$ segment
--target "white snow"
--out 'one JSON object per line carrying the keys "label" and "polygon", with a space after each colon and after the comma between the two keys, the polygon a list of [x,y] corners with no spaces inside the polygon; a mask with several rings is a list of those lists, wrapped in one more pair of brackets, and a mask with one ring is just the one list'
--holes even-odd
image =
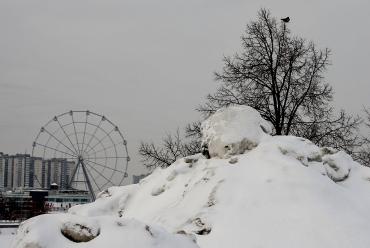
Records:
{"label": "white snow", "polygon": [[15,237],[16,232],[16,228],[0,228],[0,247],[2,248],[6,248],[10,247],[12,242]]}
{"label": "white snow", "polygon": [[[13,247],[41,248],[58,248],[81,247],[92,248],[97,247],[122,248],[120,247],[135,248],[171,248],[175,247],[184,248],[194,248],[198,247],[192,238],[182,234],[170,234],[160,227],[156,226],[150,226],[133,219],[122,218],[110,216],[92,217],[84,217],[67,214],[52,214],[50,215],[42,215],[28,220],[21,225],[18,231],[17,237],[13,244]],[[64,228],[71,228],[72,232],[77,231],[86,235],[93,233],[96,237],[87,242],[75,242],[67,238],[60,231]]]}
{"label": "white snow", "polygon": [[269,123],[263,119],[257,111],[251,107],[239,105],[221,109],[217,111],[205,121],[203,122],[201,127],[202,135],[202,144],[207,146],[211,157],[217,156],[221,158],[232,155],[244,153],[247,150],[251,150],[259,144],[263,137],[271,133],[271,127]]}
{"label": "white snow", "polygon": [[[214,144],[216,156],[206,159],[200,154],[178,160],[167,169],[157,169],[137,185],[109,188],[93,203],[72,207],[68,214],[39,216],[24,223],[13,247],[25,247],[26,242],[34,242],[44,247],[105,247],[118,247],[119,242],[127,247],[190,247],[213,248],[234,248],[243,247],[284,248],[289,247],[314,248],[366,248],[370,247],[370,168],[364,167],[353,161],[349,155],[331,148],[321,148],[306,139],[290,136],[270,136],[260,126],[265,124],[252,108],[232,108],[219,111],[219,117],[212,117],[203,124],[203,132],[210,147]],[[100,229],[100,235],[86,243],[73,243],[62,235],[60,229],[64,223],[71,221]],[[218,149],[227,144],[237,144],[247,139],[256,145],[242,154],[223,152]],[[158,235],[153,238],[147,231],[146,224]],[[122,227],[116,223],[121,222],[125,223]],[[149,241],[153,241],[158,246],[154,246]]]}

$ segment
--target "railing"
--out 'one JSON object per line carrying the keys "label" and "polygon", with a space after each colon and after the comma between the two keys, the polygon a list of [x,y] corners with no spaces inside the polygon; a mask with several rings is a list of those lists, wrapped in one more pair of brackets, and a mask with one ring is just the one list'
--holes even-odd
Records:
{"label": "railing", "polygon": [[20,221],[6,220],[0,220],[0,228],[18,228],[21,222]]}

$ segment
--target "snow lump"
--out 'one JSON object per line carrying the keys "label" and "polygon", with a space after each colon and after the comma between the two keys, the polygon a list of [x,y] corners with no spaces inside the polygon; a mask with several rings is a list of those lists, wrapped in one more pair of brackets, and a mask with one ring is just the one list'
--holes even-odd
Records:
{"label": "snow lump", "polygon": [[244,153],[246,150],[250,150],[257,146],[266,135],[271,134],[271,127],[269,123],[262,118],[256,110],[248,106],[231,106],[229,107],[220,109],[202,123],[201,127],[202,137],[202,146],[207,147],[210,157],[214,157],[217,156],[221,158],[227,157],[231,155],[240,154]]}

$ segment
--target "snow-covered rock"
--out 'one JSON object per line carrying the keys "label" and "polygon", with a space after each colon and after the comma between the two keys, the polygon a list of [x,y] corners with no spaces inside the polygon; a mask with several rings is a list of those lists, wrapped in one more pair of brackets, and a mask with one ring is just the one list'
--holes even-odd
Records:
{"label": "snow-covered rock", "polygon": [[[108,188],[94,203],[72,207],[69,214],[42,216],[27,221],[20,229],[15,247],[26,247],[17,245],[33,242],[41,247],[54,247],[50,237],[56,236],[55,240],[62,243],[62,247],[103,247],[103,242],[113,248],[121,241],[128,247],[153,247],[141,245],[139,239],[147,239],[148,232],[144,226],[159,226],[166,229],[159,232],[180,247],[194,247],[193,239],[201,248],[250,247],[279,248],[293,247],[314,248],[366,248],[370,247],[370,169],[355,162],[349,155],[331,148],[319,148],[307,139],[290,136],[269,136],[268,126],[261,127],[264,123],[252,109],[232,107],[216,113],[219,117],[212,117],[203,124],[204,139],[210,146],[213,155],[209,160],[200,155],[180,159],[166,169],[157,169],[137,185]],[[64,222],[80,223],[100,231],[90,242],[76,244],[63,236],[60,229]],[[228,144],[236,144],[244,139],[252,141],[255,145],[242,154],[240,150],[222,151],[222,146]],[[116,223],[120,221],[126,222],[124,229]],[[52,235],[42,235],[43,231]],[[223,137],[222,132],[229,133]],[[238,121],[244,123],[238,126]],[[44,223],[52,227],[47,228]]]}
{"label": "snow-covered rock", "polygon": [[98,248],[104,247],[115,248],[119,248],[123,247],[130,248],[171,248],[175,247],[184,248],[198,248],[193,239],[183,234],[170,234],[160,227],[156,226],[147,225],[133,219],[126,219],[111,216],[89,217],[84,217],[67,214],[54,214],[52,215],[42,215],[31,219],[23,223],[20,227],[18,231],[17,237],[13,244],[13,247],[22,248],[64,248],[75,247]]}
{"label": "snow-covered rock", "polygon": [[242,154],[247,150],[251,150],[259,144],[263,138],[272,132],[270,124],[262,118],[256,110],[248,106],[242,106],[238,105],[220,109],[202,123],[201,127],[202,135],[202,146],[208,148],[209,154],[212,157],[218,156],[218,157],[222,158],[237,154]]}

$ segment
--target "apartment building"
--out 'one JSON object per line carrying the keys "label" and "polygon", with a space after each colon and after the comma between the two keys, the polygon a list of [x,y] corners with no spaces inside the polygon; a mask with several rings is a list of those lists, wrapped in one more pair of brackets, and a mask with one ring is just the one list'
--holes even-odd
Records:
{"label": "apartment building", "polygon": [[45,160],[39,157],[32,157],[28,154],[23,154],[9,155],[0,153],[0,191],[19,188],[39,188],[48,189],[52,183],[57,183],[62,190],[67,188],[76,164],[74,162],[61,158],[56,158]]}

